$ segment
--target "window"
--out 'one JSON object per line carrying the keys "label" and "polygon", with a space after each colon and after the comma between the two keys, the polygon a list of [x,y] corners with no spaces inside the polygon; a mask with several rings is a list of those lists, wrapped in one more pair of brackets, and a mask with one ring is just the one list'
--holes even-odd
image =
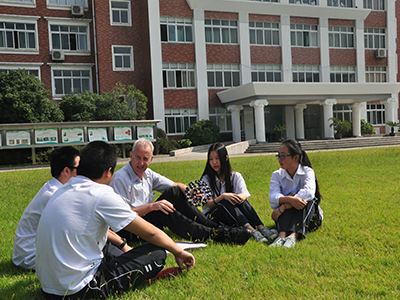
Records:
{"label": "window", "polygon": [[111,25],[115,25],[130,26],[131,24],[131,1],[117,0],[115,1],[110,1],[110,11]]}
{"label": "window", "polygon": [[0,3],[0,5],[7,5],[14,6],[12,5],[19,6],[35,6],[35,0],[1,0]]}
{"label": "window", "polygon": [[22,70],[28,73],[29,74],[34,76],[40,80],[40,67],[38,66],[29,66],[31,65],[24,66],[20,64],[16,65],[0,65],[0,73],[8,73],[11,71],[18,70]]}
{"label": "window", "polygon": [[355,77],[356,79],[355,72],[355,67],[353,66],[331,66],[330,69],[330,81],[333,82],[355,82]]}
{"label": "window", "polygon": [[375,125],[384,125],[385,123],[385,105],[383,104],[367,104],[367,121],[372,124]]}
{"label": "window", "polygon": [[364,8],[368,9],[379,10],[385,10],[385,4],[384,6],[385,0],[363,0],[363,2]]}
{"label": "window", "polygon": [[333,106],[333,117],[342,120],[346,120],[350,122],[352,121],[352,110],[351,105],[347,104],[337,104]]}
{"label": "window", "polygon": [[179,63],[163,63],[163,88],[195,88],[195,72],[193,64]]}
{"label": "window", "polygon": [[37,50],[37,41],[36,23],[0,22],[0,50],[13,50],[28,51]]}
{"label": "window", "polygon": [[74,69],[52,69],[53,96],[58,97],[70,94],[81,93],[85,91],[92,91],[91,78],[91,73],[90,69],[81,69],[78,68]]}
{"label": "window", "polygon": [[282,82],[281,65],[276,65],[270,64],[272,65],[262,64],[256,64],[251,66],[251,70],[252,82]]}
{"label": "window", "polygon": [[205,37],[206,43],[229,44],[238,44],[238,25],[236,20],[229,20],[209,19],[205,19]]}
{"label": "window", "polygon": [[335,48],[354,48],[354,29],[353,27],[341,26],[329,26],[329,46]]}
{"label": "window", "polygon": [[169,134],[184,134],[189,127],[197,121],[197,109],[165,109],[165,113],[166,133]]}
{"label": "window", "polygon": [[166,17],[160,17],[160,21],[161,41],[166,42],[193,42],[192,21],[191,19],[178,18]]}
{"label": "window", "polygon": [[252,1],[264,2],[279,3],[280,0],[249,0]]}
{"label": "window", "polygon": [[225,108],[219,107],[210,107],[209,110],[209,118],[211,122],[212,122],[219,127],[221,133],[222,132],[227,132],[232,131],[232,128],[231,113],[226,110]]}
{"label": "window", "polygon": [[353,0],[328,0],[328,6],[337,7],[353,7]]}
{"label": "window", "polygon": [[386,66],[367,66],[366,69],[366,82],[387,82],[387,73]]}
{"label": "window", "polygon": [[263,22],[249,22],[250,44],[261,45],[280,45],[279,34],[279,23]]}
{"label": "window", "polygon": [[293,77],[293,82],[319,82],[320,80],[320,75],[319,66],[317,65],[294,65],[292,66],[293,72],[292,71]]}
{"label": "window", "polygon": [[69,51],[82,52],[88,52],[89,50],[88,25],[68,25],[50,24],[51,44],[51,49],[56,49]]}
{"label": "window", "polygon": [[65,7],[69,9],[70,9],[72,5],[77,5],[84,6],[86,9],[88,6],[88,1],[86,0],[47,0],[47,5],[51,7],[51,6],[56,7]]}
{"label": "window", "polygon": [[318,0],[289,0],[290,5],[291,4],[295,4],[310,5],[318,5]]}
{"label": "window", "polygon": [[364,29],[365,35],[364,34],[365,48],[367,49],[371,49],[386,48],[386,39],[385,28],[366,28]]}
{"label": "window", "polygon": [[290,25],[291,29],[291,46],[306,47],[318,47],[318,26],[316,25],[298,24],[292,24]]}
{"label": "window", "polygon": [[113,62],[113,70],[116,71],[133,71],[134,69],[133,56],[133,47],[131,46],[114,46],[113,44],[112,48]]}
{"label": "window", "polygon": [[233,64],[211,64],[207,66],[207,80],[209,88],[213,87],[218,88],[240,86],[240,70],[239,65]]}

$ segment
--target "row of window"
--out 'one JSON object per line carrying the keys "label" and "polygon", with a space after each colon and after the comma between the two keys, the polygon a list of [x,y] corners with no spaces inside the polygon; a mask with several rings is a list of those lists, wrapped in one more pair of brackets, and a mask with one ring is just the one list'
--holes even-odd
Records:
{"label": "row of window", "polygon": [[[385,105],[383,104],[367,104],[367,121],[372,124],[375,125],[384,125],[385,123]],[[352,110],[351,105],[347,104],[338,104],[333,106],[333,116],[342,120],[352,121]]]}
{"label": "row of window", "polygon": [[[363,8],[377,10],[385,10],[385,0],[363,0]],[[327,5],[333,7],[355,7],[355,0],[327,0]],[[289,0],[289,4],[306,5],[311,5],[315,6],[320,5],[320,0]],[[266,2],[275,3],[280,3],[280,0],[249,0],[252,1]]]}

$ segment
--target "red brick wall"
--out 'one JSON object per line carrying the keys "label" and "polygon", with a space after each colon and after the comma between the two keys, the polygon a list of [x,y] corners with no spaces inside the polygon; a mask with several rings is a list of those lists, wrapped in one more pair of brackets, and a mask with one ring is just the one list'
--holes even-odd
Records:
{"label": "red brick wall", "polygon": [[310,64],[319,65],[320,63],[320,49],[318,48],[308,48],[292,47],[291,51],[292,53],[292,63],[295,64]]}
{"label": "red brick wall", "polygon": [[281,47],[271,46],[256,46],[252,45],[251,48],[251,63],[254,64],[280,64],[282,63],[281,52]]}
{"label": "red brick wall", "polygon": [[249,14],[249,21],[256,21],[273,22],[280,22],[280,18],[279,16],[269,15],[265,15]]}
{"label": "red brick wall", "polygon": [[206,48],[207,54],[207,63],[211,64],[212,63],[220,64],[229,63],[236,63],[236,64],[240,63],[240,46],[238,45],[225,45],[207,44]]}
{"label": "red brick wall", "polygon": [[183,17],[187,18],[191,18],[192,16],[192,11],[185,0],[160,0],[160,15],[163,16]]}
{"label": "red brick wall", "polygon": [[194,63],[195,61],[195,53],[194,44],[180,43],[163,43],[162,46],[162,58],[163,62],[171,62],[190,63]]}
{"label": "red brick wall", "polygon": [[165,108],[197,108],[197,90],[195,89],[179,89],[173,90],[165,89],[164,94]]}
{"label": "red brick wall", "polygon": [[354,20],[350,20],[334,19],[329,19],[328,23],[330,27],[331,26],[355,26],[355,22]]}
{"label": "red brick wall", "polygon": [[345,66],[350,65],[356,65],[356,49],[331,49],[329,50],[330,56],[330,64],[333,65],[341,65]]}
{"label": "red brick wall", "polygon": [[318,19],[314,18],[295,17],[291,17],[290,20],[291,24],[305,24],[314,25],[318,25],[319,23]]}
{"label": "red brick wall", "polygon": [[386,27],[386,21],[387,19],[386,12],[376,11],[371,11],[371,12],[365,20],[364,24],[366,28],[367,27]]}
{"label": "red brick wall", "polygon": [[375,55],[375,50],[371,50],[367,49],[365,51],[365,65],[368,66],[387,66],[387,58],[376,58]]}
{"label": "red brick wall", "polygon": [[217,95],[217,93],[225,89],[210,89],[208,90],[209,98],[209,106],[212,107],[221,107],[223,106]]}
{"label": "red brick wall", "polygon": [[206,11],[205,14],[205,19],[217,19],[234,20],[238,20],[238,14],[236,13],[220,12]]}

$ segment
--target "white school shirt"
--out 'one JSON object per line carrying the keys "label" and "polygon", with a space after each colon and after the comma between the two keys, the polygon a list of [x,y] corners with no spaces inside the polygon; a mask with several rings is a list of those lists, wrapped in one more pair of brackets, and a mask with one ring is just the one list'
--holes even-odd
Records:
{"label": "white school shirt", "polygon": [[[251,195],[248,190],[245,182],[243,177],[242,176],[239,172],[232,172],[231,176],[232,192],[232,193],[239,194],[244,194],[246,195],[246,199],[250,197]],[[219,187],[219,194],[215,194],[213,190],[213,197],[217,197],[222,194],[226,192],[225,182],[222,182],[217,176],[216,179],[216,185],[218,189]],[[208,185],[210,186],[210,182],[208,176],[209,175],[205,175],[200,179],[203,181]],[[206,205],[204,205],[202,212],[205,214],[209,212],[210,208]]]}
{"label": "white school shirt", "polygon": [[50,198],[63,184],[55,178],[53,178],[45,183],[26,208],[21,217],[17,226],[12,254],[12,260],[15,265],[27,269],[34,269],[36,249],[35,245],[36,241],[36,235],[40,217]]}
{"label": "white school shirt", "polygon": [[102,250],[107,240],[107,233],[109,228],[116,232],[127,226],[137,215],[123,199],[109,186],[97,183],[83,176],[77,176],[72,179],[55,193],[44,210],[38,226],[37,237],[36,273],[44,291],[51,294],[60,295],[71,295],[81,290],[91,281],[103,258]]}
{"label": "white school shirt", "polygon": [[295,196],[307,201],[314,199],[316,190],[315,178],[315,174],[312,168],[299,164],[299,165],[293,178],[288,174],[286,170],[281,168],[273,172],[270,183],[270,205],[272,209],[278,208],[280,204],[279,203],[279,197],[286,196],[290,195]]}
{"label": "white school shirt", "polygon": [[153,202],[154,195],[153,190],[155,190],[162,193],[171,187],[175,185],[175,183],[169,179],[153,171],[149,168],[145,170],[144,175],[142,179],[137,176],[130,164],[128,164],[115,173],[111,184],[115,192],[119,194],[133,207],[138,207]]}

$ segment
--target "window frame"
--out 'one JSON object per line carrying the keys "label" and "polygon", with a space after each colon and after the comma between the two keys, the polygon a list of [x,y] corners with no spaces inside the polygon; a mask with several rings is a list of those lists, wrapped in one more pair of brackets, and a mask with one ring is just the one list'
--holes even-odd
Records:
{"label": "window frame", "polygon": [[[162,67],[163,85],[163,89],[176,89],[180,90],[185,89],[196,89],[196,80],[195,65],[187,63],[163,63]],[[181,72],[181,80],[182,86],[178,86],[177,72]],[[170,84],[170,76],[173,76],[174,85]],[[186,86],[184,86],[183,81],[184,83],[183,75],[186,79]],[[186,72],[185,76],[182,74],[183,72]],[[189,85],[189,83],[193,83],[193,85]]]}
{"label": "window frame", "polygon": [[[249,35],[250,45],[253,46],[280,46],[281,43],[280,38],[280,23],[278,22],[258,21],[250,21],[249,24]],[[271,43],[266,43],[268,33],[270,36]],[[254,42],[252,42],[252,32],[254,32]],[[274,43],[276,37],[276,33],[277,35],[278,43]],[[259,42],[260,37],[262,40],[262,43],[259,43]],[[259,35],[260,31],[262,33],[261,37]],[[276,26],[278,27],[273,27]]]}
{"label": "window frame", "polygon": [[[132,26],[132,5],[130,0],[110,0],[109,3],[110,26]],[[127,14],[128,21],[127,23],[119,22],[114,22],[113,19],[113,15],[112,2],[119,2],[128,3],[128,9],[127,7],[128,16]]]}
{"label": "window frame", "polygon": [[[56,78],[54,75],[54,71],[88,71],[89,73],[89,90],[87,90],[93,92],[93,81],[92,66],[88,65],[67,65],[69,66],[64,65],[62,66],[58,65],[55,65],[51,66],[51,77],[52,91],[52,95],[53,99],[60,99],[64,96],[73,94],[75,93],[67,94],[56,94],[56,86],[55,82]],[[63,83],[63,92],[65,92],[64,81]],[[71,84],[71,89],[73,86],[73,84]],[[72,75],[71,78],[73,79]]]}
{"label": "window frame", "polygon": [[37,79],[41,80],[41,65],[43,65],[42,63],[38,64],[28,63],[23,63],[17,62],[19,63],[11,63],[3,64],[5,63],[0,63],[0,70],[14,71],[15,70],[25,70],[29,72],[30,71],[37,71],[38,73]]}
{"label": "window frame", "polygon": [[[48,9],[59,10],[71,10],[71,6],[74,5],[82,5],[80,4],[72,4],[74,3],[68,4],[56,4],[50,3],[49,4],[50,0],[46,0],[46,6]],[[84,10],[88,10],[88,0],[80,0],[84,2],[83,6],[84,8]],[[69,0],[72,1],[77,1],[75,0]]]}
{"label": "window frame", "polygon": [[[134,50],[132,45],[113,45],[111,46],[112,54],[112,63],[113,71],[117,71],[118,72],[123,71],[121,72],[128,71],[134,71]],[[125,53],[115,53],[115,48],[129,48],[130,50],[129,56],[130,62],[130,66],[129,68],[121,67],[117,67],[116,64],[116,56],[114,55],[120,55],[124,57],[129,55],[125,55]]]}
{"label": "window frame", "polygon": [[[334,105],[333,106],[333,117],[342,120],[346,120],[350,122],[352,122],[352,109],[351,104],[336,104]],[[348,117],[348,118],[346,117],[347,115]]]}
{"label": "window frame", "polygon": [[[331,65],[330,68],[329,72],[330,76],[330,82],[333,83],[348,83],[357,82],[356,66],[348,66],[334,65],[336,66]],[[354,75],[354,81],[343,81],[344,77],[346,75],[351,79]],[[337,76],[340,76],[341,81],[337,81]],[[332,76],[334,76],[335,80],[333,82],[332,80]]]}
{"label": "window frame", "polygon": [[[363,0],[363,8],[368,9],[379,11],[386,11],[385,2],[385,0]],[[377,8],[377,6],[381,7],[383,8]]]}
{"label": "window frame", "polygon": [[[317,6],[319,5],[319,1],[317,0],[289,0],[289,4],[291,5],[295,4],[296,5],[304,5]],[[300,3],[297,2],[301,1],[300,2]]]}
{"label": "window frame", "polygon": [[[218,126],[221,133],[231,132],[233,131],[232,126],[232,119],[231,112],[226,109],[223,107],[209,107],[209,118],[211,122]],[[223,127],[222,129],[221,127],[221,122],[224,122]]]}
{"label": "window frame", "polygon": [[[290,41],[291,47],[312,48],[319,48],[319,26],[314,24],[299,24],[293,23],[295,24],[290,24]],[[298,38],[300,33],[301,37],[301,43],[299,44]],[[309,45],[305,45],[305,43],[308,38],[308,40]],[[294,44],[293,41],[293,36],[295,39]],[[303,28],[296,28],[298,27],[302,26],[301,27]],[[307,39],[306,36],[307,33],[308,37]],[[309,27],[310,28],[305,28],[305,27]],[[313,28],[316,27],[316,29]]]}
{"label": "window frame", "polygon": [[[251,76],[252,82],[282,82],[282,66],[279,64],[252,64],[251,67]],[[260,76],[264,76],[265,80],[260,80]],[[279,74],[279,79],[281,80],[275,80],[278,75],[276,74]],[[253,80],[255,75],[256,77],[257,75],[257,80]],[[268,80],[268,78],[271,78],[271,76],[273,80]]]}
{"label": "window frame", "polygon": [[[170,136],[178,135],[182,135],[185,134],[186,130],[194,123],[198,121],[198,112],[197,108],[181,108],[167,109],[166,107],[164,115],[166,128],[166,134]],[[174,125],[174,132],[169,132],[170,128],[168,119],[173,119]],[[177,131],[178,124],[177,123],[177,119],[180,119],[180,131]],[[187,124],[187,128],[185,128],[185,118],[187,118]]]}
{"label": "window frame", "polygon": [[[0,53],[3,54],[39,54],[39,37],[38,26],[37,21],[39,17],[26,17],[28,18],[21,17],[15,18],[17,17],[12,17],[2,16],[0,22],[5,24],[10,23],[14,24],[14,27],[12,31],[12,35],[14,46],[13,48],[8,48],[6,47],[0,48]],[[33,32],[30,30],[25,29],[22,31],[16,28],[16,24],[33,25],[35,26],[34,34],[35,48],[15,48],[14,37],[15,39],[16,32]],[[4,28],[0,29],[0,31],[6,33],[7,31],[4,24]],[[7,43],[7,36],[8,35],[4,34],[4,42]],[[4,29],[4,31],[1,30]]]}
{"label": "window frame", "polygon": [[[367,27],[369,28],[364,28],[364,48],[367,49],[386,49],[387,47],[386,28],[380,27]],[[372,43],[372,47],[370,47],[370,43]],[[382,32],[376,32],[378,31],[384,31]],[[379,47],[376,46],[377,43]],[[383,42],[383,47],[382,45]]]}
{"label": "window frame", "polygon": [[[238,45],[240,42],[238,20],[209,18],[211,19],[205,19],[204,22],[205,44],[227,45]],[[229,42],[224,42],[224,29],[229,32]],[[211,35],[211,41],[207,41],[207,30],[210,29]],[[236,41],[232,41],[232,30],[236,30],[236,38],[235,36]],[[216,31],[218,31],[218,36],[219,42],[215,40]],[[231,25],[231,22],[235,22],[237,25]],[[227,21],[230,24],[221,24]],[[220,24],[213,24],[218,21]]]}
{"label": "window frame", "polygon": [[[381,126],[385,125],[386,121],[385,108],[385,104],[381,103],[375,103],[369,104],[367,103],[366,109],[367,117],[367,121],[373,125],[377,126]],[[384,122],[378,123],[378,119],[379,119]],[[372,109],[371,106],[375,106]],[[379,113],[380,117],[378,115]]]}
{"label": "window frame", "polygon": [[[353,26],[329,26],[328,28],[328,32],[329,48],[332,49],[336,48],[337,49],[353,49],[356,47],[355,40],[355,31]],[[347,45],[349,45],[349,39],[350,35],[352,37],[351,41],[353,46],[343,46],[343,36],[346,36],[346,41]],[[339,46],[337,45],[336,41],[339,41]],[[353,31],[349,31],[350,28]],[[331,42],[332,40],[332,44],[331,46]],[[338,38],[335,37],[338,36]],[[342,30],[345,29],[347,30]]]}
{"label": "window frame", "polygon": [[[235,87],[241,85],[241,81],[240,66],[239,64],[207,64],[207,85],[208,89],[215,89]],[[210,73],[213,73],[213,79],[214,85],[210,86],[209,83],[210,77]],[[237,78],[238,84],[234,86],[234,82]],[[217,85],[219,79],[223,85]],[[227,73],[231,73],[229,77],[226,77]],[[234,79],[234,74],[239,77]],[[231,84],[226,84],[230,80]],[[217,71],[218,73],[220,75],[217,75]]]}
{"label": "window frame", "polygon": [[[318,65],[299,64],[295,64],[293,65],[292,66],[292,72],[293,82],[300,82],[309,83],[320,82],[321,78],[320,66]],[[310,81],[306,80],[310,77],[308,77],[308,73],[311,73],[311,76],[312,80]],[[318,75],[318,79],[316,82],[315,78],[316,74]],[[299,80],[295,81],[296,76]],[[301,77],[305,80],[300,80],[301,78]],[[304,75],[300,76],[300,74]]]}
{"label": "window frame", "polygon": [[[365,75],[367,84],[372,82],[375,83],[386,83],[388,79],[387,68],[386,66],[366,66]],[[377,79],[381,78],[379,79],[383,78],[386,80],[375,80]],[[374,79],[374,80],[369,80],[372,76]]]}
{"label": "window frame", "polygon": [[[80,22],[65,20],[59,20],[53,19],[48,21],[48,27],[49,49],[50,51],[57,50],[63,51],[65,55],[91,55],[91,43],[90,30],[89,21],[84,22]],[[80,27],[85,26],[86,28],[86,38],[87,50],[81,50],[61,49],[55,49],[53,45],[53,36],[52,38],[53,31],[51,30],[51,26],[78,26]],[[61,31],[56,32],[59,34],[60,38],[60,45],[62,44],[61,33]],[[74,32],[68,31],[68,35],[70,40],[70,34]],[[75,42],[78,43],[78,39],[76,39]]]}
{"label": "window frame", "polygon": [[[161,43],[194,43],[194,39],[193,20],[190,18],[178,18],[174,17],[162,16],[160,19],[160,37]],[[179,33],[178,27],[183,27],[184,40],[178,40],[178,31]],[[171,31],[170,27],[175,29],[173,31],[176,39],[170,39]],[[188,38],[188,34],[187,30],[190,28],[191,41]],[[165,41],[163,38],[164,30],[167,38]],[[165,26],[165,29],[162,27]]]}
{"label": "window frame", "polygon": [[[328,0],[327,2],[327,6],[330,7],[338,7],[351,8],[355,7],[355,0]],[[340,4],[344,2],[345,4],[343,6]],[[335,1],[337,2],[336,6],[333,1]]]}
{"label": "window frame", "polygon": [[36,0],[27,0],[31,2],[32,3],[15,2],[14,2],[11,0],[4,0],[7,2],[2,2],[1,1],[0,6],[4,6],[21,7],[26,7],[35,8],[36,6]]}

